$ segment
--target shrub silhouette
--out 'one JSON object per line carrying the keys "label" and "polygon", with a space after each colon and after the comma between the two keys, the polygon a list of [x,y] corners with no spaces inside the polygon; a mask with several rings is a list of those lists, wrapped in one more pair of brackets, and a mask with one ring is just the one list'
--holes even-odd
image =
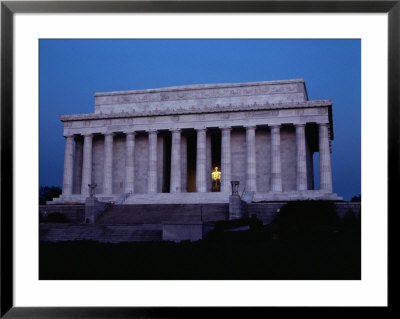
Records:
{"label": "shrub silhouette", "polygon": [[306,200],[304,201],[295,201],[287,203],[286,205],[282,207],[272,223],[273,227],[277,229],[280,234],[284,233],[293,235],[296,234],[315,234],[315,232],[322,232],[331,230],[338,225],[339,221],[334,203],[330,201],[322,201]]}
{"label": "shrub silhouette", "polygon": [[351,202],[361,202],[361,194],[360,194],[356,196],[354,196],[351,198]]}
{"label": "shrub silhouette", "polygon": [[46,186],[40,186],[39,191],[39,205],[45,205],[47,201],[51,201],[54,198],[58,197],[62,192],[61,188],[56,186],[50,186],[52,187]]}
{"label": "shrub silhouette", "polygon": [[346,213],[343,218],[343,224],[348,225],[354,225],[356,221],[356,217],[354,213],[350,208]]}
{"label": "shrub silhouette", "polygon": [[344,229],[348,231],[359,232],[361,231],[361,221],[360,216],[356,216],[356,214],[352,211],[354,210],[349,209],[344,216],[343,219],[342,223],[341,223]]}
{"label": "shrub silhouette", "polygon": [[[211,241],[221,241],[225,240],[236,241],[244,241],[253,240],[256,235],[255,234],[263,230],[263,224],[261,220],[260,221],[254,213],[250,218],[245,218],[229,220],[222,220],[215,222],[214,229],[208,232],[204,239]],[[230,232],[230,230],[245,226],[249,226],[248,230],[245,230]]]}

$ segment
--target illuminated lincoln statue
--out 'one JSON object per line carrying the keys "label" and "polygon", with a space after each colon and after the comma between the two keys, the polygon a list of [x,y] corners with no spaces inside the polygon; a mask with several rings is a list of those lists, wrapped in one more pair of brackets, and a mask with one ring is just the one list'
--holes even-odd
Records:
{"label": "illuminated lincoln statue", "polygon": [[[239,181],[239,192],[254,192],[253,201],[268,201],[306,199],[342,199],[332,192],[331,151],[331,141],[334,137],[331,100],[309,100],[303,79],[227,84],[204,84],[131,91],[96,93],[94,113],[74,115],[63,115],[59,118],[64,123],[65,153],[62,195],[51,203],[74,202],[83,202],[90,194],[89,184],[97,184],[96,195],[100,201],[114,201],[123,196],[126,203],[227,203],[231,192],[231,181]],[[319,188],[315,189],[314,172],[316,164],[319,168]],[[319,159],[316,163],[312,155],[319,151]],[[213,190],[213,181],[219,185]]]}
{"label": "illuminated lincoln statue", "polygon": [[219,170],[218,172],[218,167],[215,167],[215,169],[212,173],[213,189],[213,191],[219,191],[220,189],[221,172]]}

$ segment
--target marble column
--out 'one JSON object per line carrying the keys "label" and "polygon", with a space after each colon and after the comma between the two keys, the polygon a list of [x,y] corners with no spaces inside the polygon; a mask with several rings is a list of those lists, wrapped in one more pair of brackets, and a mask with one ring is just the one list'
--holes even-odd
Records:
{"label": "marble column", "polygon": [[74,137],[73,135],[64,136],[66,137],[64,160],[63,185],[62,194],[65,195],[71,195],[72,193],[73,179],[73,164],[74,158],[73,160],[74,154],[73,155],[74,147]]}
{"label": "marble column", "polygon": [[331,193],[332,191],[332,179],[331,164],[330,155],[329,132],[329,123],[319,123],[319,163],[320,185],[320,191]]}
{"label": "marble column", "polygon": [[172,134],[171,151],[171,160],[170,189],[170,193],[181,193],[181,132],[178,128],[174,130],[171,130]]}
{"label": "marble column", "polygon": [[107,133],[106,135],[105,133],[104,144],[104,164],[103,185],[103,189],[102,193],[105,194],[112,194],[112,190],[113,160],[113,139],[114,133]]}
{"label": "marble column", "polygon": [[155,130],[151,130],[149,131],[148,132],[148,152],[149,156],[148,175],[148,193],[157,193],[157,131]]}
{"label": "marble column", "polygon": [[306,151],[306,147],[305,128],[305,124],[296,124],[296,135],[297,157],[297,190],[302,191],[307,190],[307,172]]}
{"label": "marble column", "polygon": [[246,191],[251,191],[256,192],[256,159],[255,136],[255,126],[246,126],[246,151],[247,155],[246,168]]}
{"label": "marble column", "polygon": [[281,168],[280,145],[280,125],[275,125],[270,127],[271,129],[271,192],[282,192],[282,179]]}
{"label": "marble column", "polygon": [[83,156],[82,175],[81,195],[87,196],[91,193],[90,192],[88,185],[91,184],[92,166],[92,144],[93,136],[92,134],[91,134],[84,135]]}
{"label": "marble column", "polygon": [[204,128],[202,129],[197,129],[197,144],[196,167],[196,192],[206,192],[206,136],[206,129]]}
{"label": "marble column", "polygon": [[75,194],[79,194],[81,193],[82,173],[83,153],[83,138],[79,137],[75,139],[75,150],[74,167],[73,188],[73,193]]}
{"label": "marble column", "polygon": [[212,175],[211,175],[213,170],[212,163],[212,144],[211,133],[206,134],[206,189],[207,193],[212,191],[212,186],[213,182],[212,179]]}
{"label": "marble column", "polygon": [[187,138],[184,133],[181,136],[181,192],[187,192]]}
{"label": "marble column", "polygon": [[231,127],[225,127],[221,129],[221,192],[227,192],[227,193],[231,192]]}
{"label": "marble column", "polygon": [[133,193],[134,191],[134,160],[135,138],[135,132],[130,132],[126,133],[126,140],[125,161],[125,188],[124,192],[127,193]]}

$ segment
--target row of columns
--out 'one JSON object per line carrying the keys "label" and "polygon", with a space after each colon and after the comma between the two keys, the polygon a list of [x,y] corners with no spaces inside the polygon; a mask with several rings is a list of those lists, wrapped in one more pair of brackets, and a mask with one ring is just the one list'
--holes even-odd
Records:
{"label": "row of columns", "polygon": [[[320,191],[332,193],[332,178],[330,156],[328,123],[319,123],[319,157],[320,179]],[[282,181],[280,140],[280,125],[270,126],[271,132],[271,192],[282,192]],[[296,130],[297,175],[296,183],[298,191],[302,191],[307,190],[307,173],[306,150],[305,124],[295,124]],[[248,126],[246,129],[246,149],[247,153],[246,176],[246,191],[256,191],[256,165],[255,160],[256,156],[255,149],[255,126]],[[230,179],[230,171],[226,176]],[[222,170],[222,177],[224,173]]]}
{"label": "row of columns", "polygon": [[[63,195],[71,195],[73,191],[73,178],[82,179],[80,190],[82,195],[89,195],[88,184],[91,184],[92,162],[92,134],[84,135],[84,141],[76,144],[75,153],[75,167],[82,167],[82,171],[74,169],[74,158],[73,154],[74,136],[66,136],[63,183]],[[332,183],[328,124],[322,122],[319,126],[320,180],[320,190],[326,192],[332,192]],[[280,125],[272,125],[271,130],[271,192],[282,192],[282,183],[280,139]],[[221,192],[229,192],[231,179],[231,127],[221,127]],[[297,191],[307,190],[307,174],[306,151],[305,124],[296,124],[297,166]],[[172,133],[171,154],[171,170],[170,193],[181,193],[181,133],[180,129],[173,129]],[[196,192],[207,192],[206,155],[206,128],[197,129],[196,187]],[[256,165],[255,126],[246,126],[246,152],[247,156],[246,171],[246,191],[256,191]],[[149,162],[148,173],[148,193],[157,193],[157,131],[151,129],[148,133]],[[128,132],[126,136],[125,193],[130,193],[134,191],[134,162],[135,132]],[[112,194],[113,133],[106,133],[104,147],[104,173],[103,194]]]}

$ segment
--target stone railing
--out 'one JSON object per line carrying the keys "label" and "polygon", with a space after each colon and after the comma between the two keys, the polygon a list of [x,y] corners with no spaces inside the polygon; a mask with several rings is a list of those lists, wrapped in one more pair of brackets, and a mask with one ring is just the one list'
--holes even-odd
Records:
{"label": "stone railing", "polygon": [[87,224],[91,224],[95,223],[98,218],[102,215],[109,206],[109,203],[102,202],[98,201],[96,197],[88,197],[85,202],[85,214],[84,223]]}
{"label": "stone railing", "polygon": [[125,193],[121,195],[114,203],[116,205],[122,205],[131,194],[132,193]]}

